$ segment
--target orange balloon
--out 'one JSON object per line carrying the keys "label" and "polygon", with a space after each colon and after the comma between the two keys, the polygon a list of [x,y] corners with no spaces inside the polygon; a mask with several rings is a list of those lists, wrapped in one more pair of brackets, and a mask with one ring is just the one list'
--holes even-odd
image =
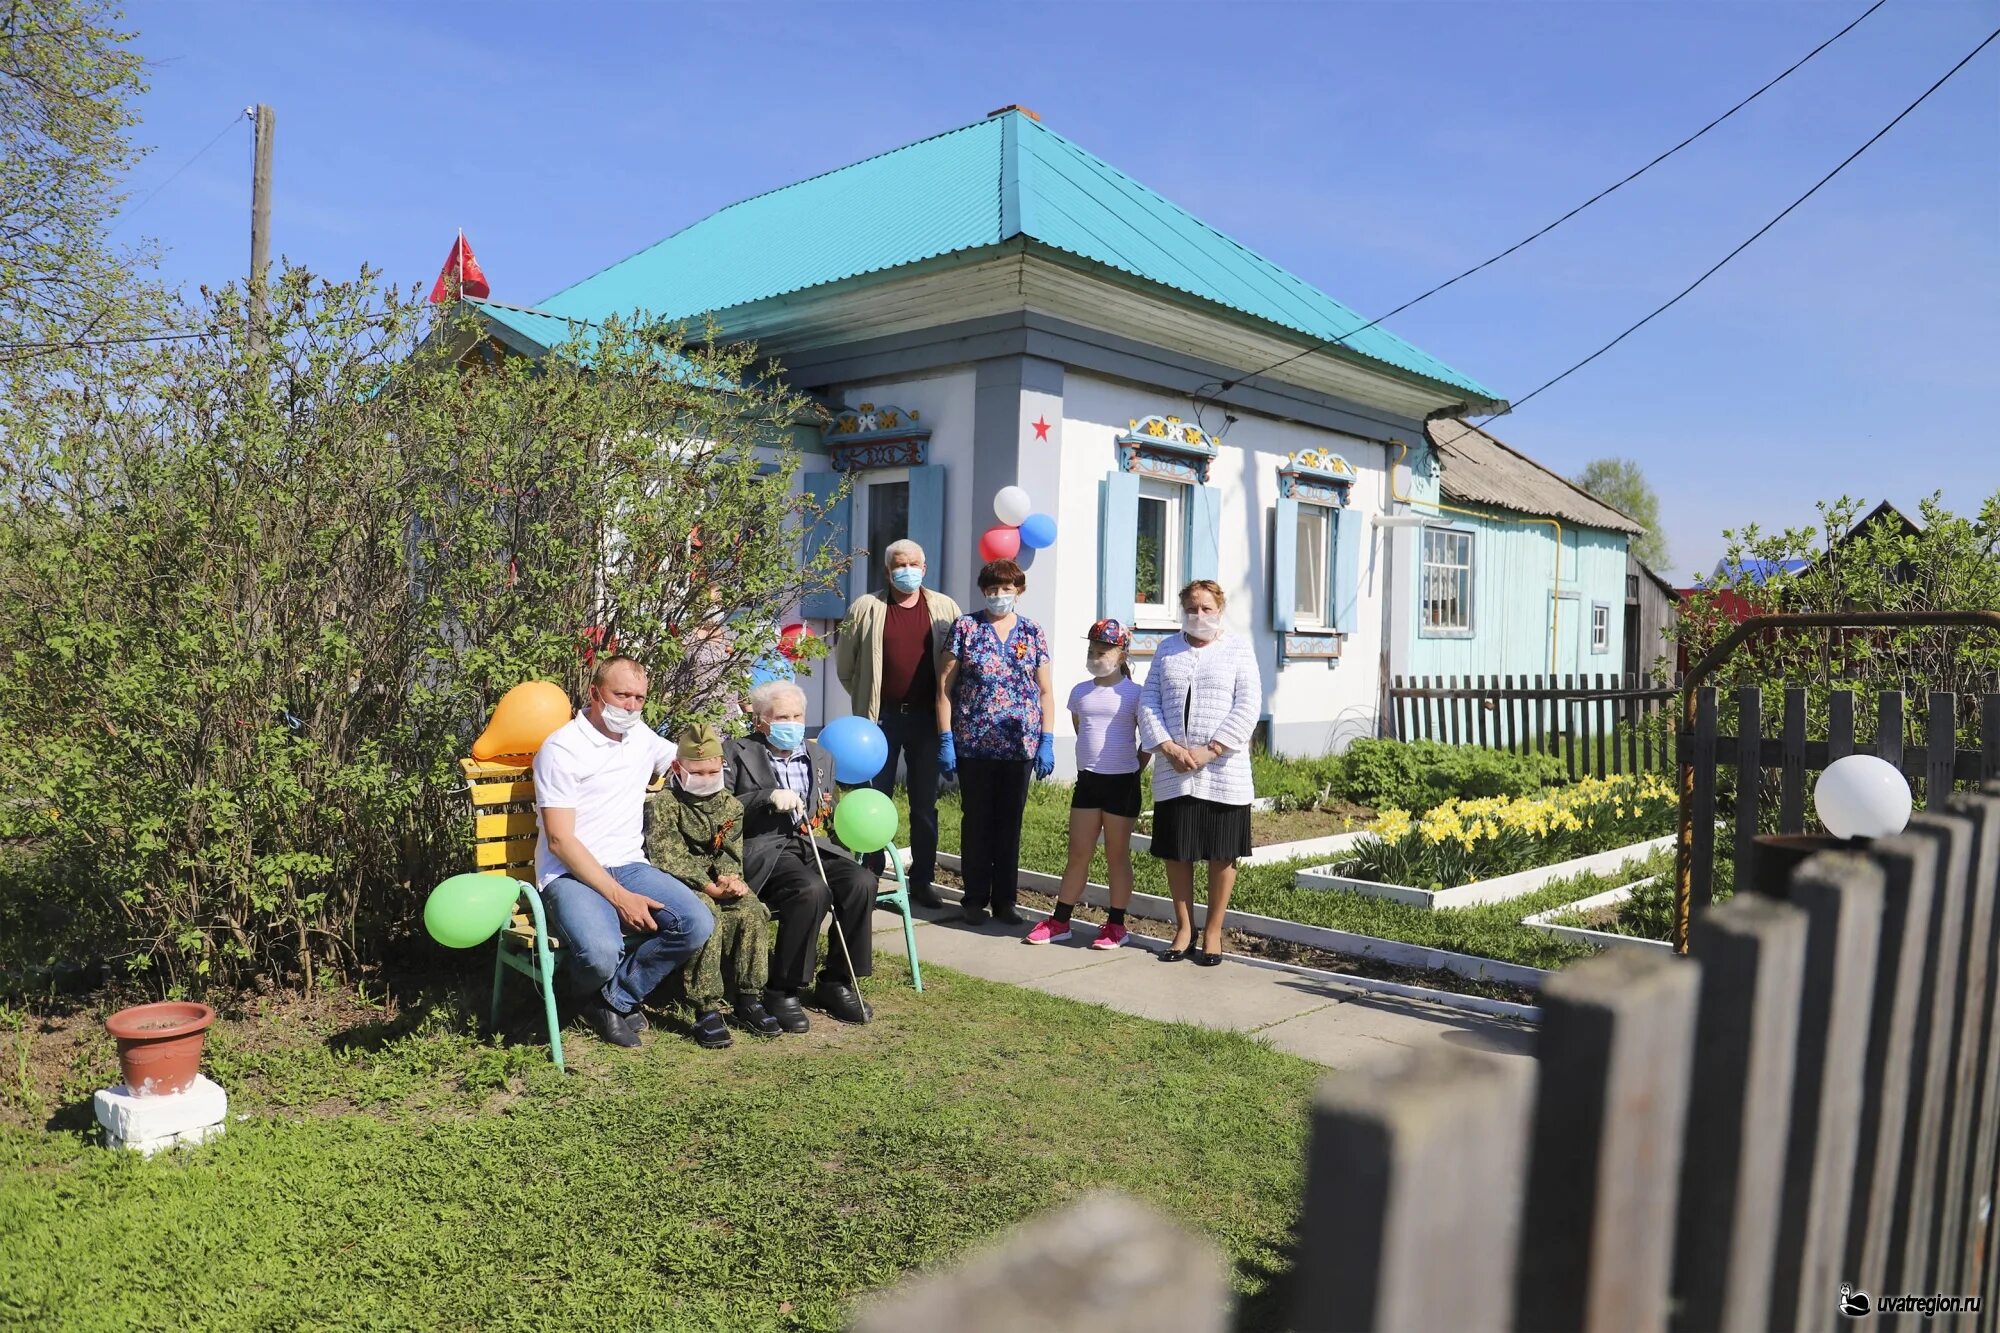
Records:
{"label": "orange balloon", "polygon": [[572,713],[569,697],[559,685],[545,681],[532,681],[515,686],[503,695],[485,729],[472,747],[473,758],[485,761],[533,754],[549,735],[570,720]]}

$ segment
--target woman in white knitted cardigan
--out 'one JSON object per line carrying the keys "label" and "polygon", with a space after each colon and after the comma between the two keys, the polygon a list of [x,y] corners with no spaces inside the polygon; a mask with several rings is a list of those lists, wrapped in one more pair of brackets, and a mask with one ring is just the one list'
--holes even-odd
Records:
{"label": "woman in white knitted cardigan", "polygon": [[[1176,926],[1171,948],[1158,956],[1167,963],[1186,958],[1202,966],[1220,963],[1223,945],[1223,923],[1236,872],[1235,860],[1250,853],[1252,784],[1249,744],[1262,711],[1261,686],[1254,651],[1247,640],[1223,632],[1221,616],[1226,600],[1218,583],[1204,578],[1180,590],[1183,632],[1163,643],[1154,656],[1143,687],[1138,722],[1140,745],[1162,761],[1153,766],[1154,822],[1150,852],[1164,861],[1175,908]],[[1194,864],[1208,863],[1208,904],[1201,945],[1195,945],[1192,908]]]}

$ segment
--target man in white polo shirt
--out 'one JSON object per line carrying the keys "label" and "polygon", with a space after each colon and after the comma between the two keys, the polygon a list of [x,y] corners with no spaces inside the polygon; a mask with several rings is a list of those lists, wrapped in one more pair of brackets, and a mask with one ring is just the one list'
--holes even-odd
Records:
{"label": "man in white polo shirt", "polygon": [[[579,1016],[598,1037],[616,1046],[638,1047],[642,1001],[658,984],[697,953],[714,929],[714,917],[694,891],[644,860],[643,809],[648,783],[672,764],[676,747],[641,722],[649,682],[642,666],[629,656],[600,659],[593,674],[587,708],[543,742],[533,764],[540,829],[537,856],[538,881],[566,953],[573,983],[582,993]],[[627,948],[625,932],[641,936]]]}

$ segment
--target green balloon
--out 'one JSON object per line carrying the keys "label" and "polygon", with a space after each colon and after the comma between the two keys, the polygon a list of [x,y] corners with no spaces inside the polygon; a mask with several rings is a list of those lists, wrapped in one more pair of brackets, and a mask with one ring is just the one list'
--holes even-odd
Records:
{"label": "green balloon", "polygon": [[898,829],[898,816],[893,802],[886,794],[871,788],[860,788],[844,794],[834,812],[834,829],[841,843],[851,851],[865,854],[881,850],[891,843]]}
{"label": "green balloon", "polygon": [[429,894],[424,911],[424,923],[429,934],[439,943],[451,948],[469,948],[484,943],[508,923],[522,886],[504,875],[465,873],[444,880]]}

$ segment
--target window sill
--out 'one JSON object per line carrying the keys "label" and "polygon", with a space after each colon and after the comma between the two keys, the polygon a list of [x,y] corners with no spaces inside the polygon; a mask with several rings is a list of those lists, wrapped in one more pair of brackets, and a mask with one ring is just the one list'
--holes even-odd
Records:
{"label": "window sill", "polygon": [[1334,629],[1322,627],[1311,627],[1280,632],[1279,639],[1281,665],[1296,662],[1318,662],[1335,663],[1341,657],[1346,634]]}

